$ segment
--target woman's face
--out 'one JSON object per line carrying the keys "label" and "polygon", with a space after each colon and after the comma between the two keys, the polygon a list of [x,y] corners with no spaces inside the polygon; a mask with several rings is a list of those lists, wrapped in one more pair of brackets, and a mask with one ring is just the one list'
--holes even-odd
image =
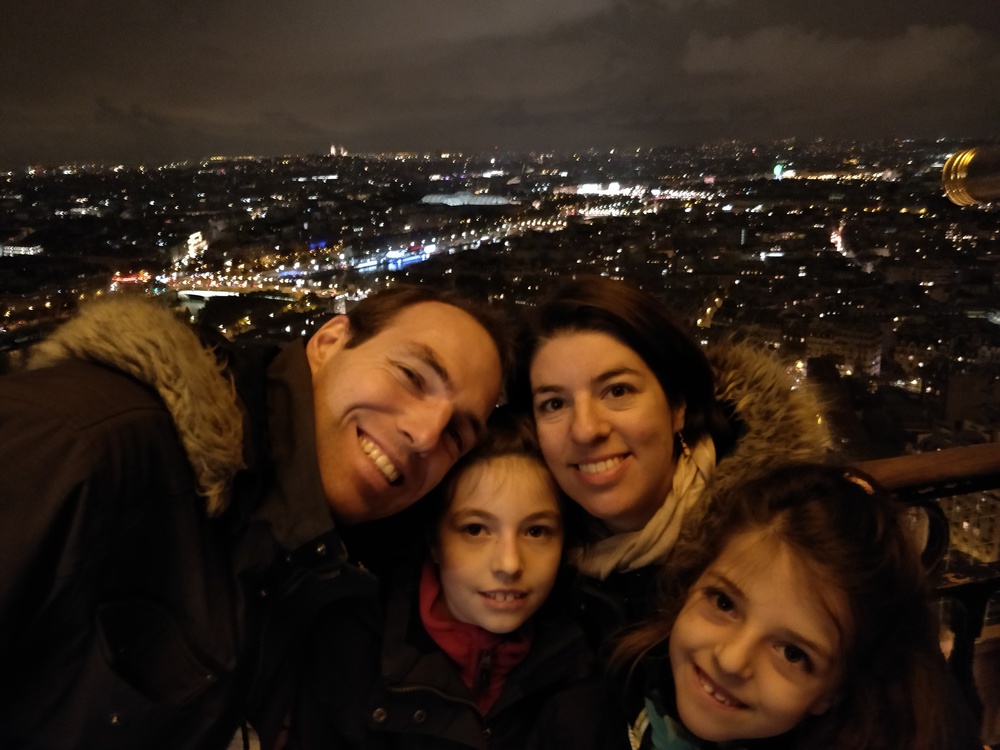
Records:
{"label": "woman's face", "polygon": [[571,331],[558,334],[541,344],[529,367],[533,406],[539,441],[545,460],[560,486],[571,498],[615,532],[640,530],[662,505],[672,485],[674,469],[674,435],[684,425],[684,405],[671,405],[654,373],[637,353],[607,333],[594,331]]}

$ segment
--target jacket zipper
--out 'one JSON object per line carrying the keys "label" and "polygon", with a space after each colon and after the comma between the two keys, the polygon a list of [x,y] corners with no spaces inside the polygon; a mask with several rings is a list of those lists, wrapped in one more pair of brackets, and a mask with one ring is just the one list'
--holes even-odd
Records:
{"label": "jacket zipper", "polygon": [[493,663],[493,649],[485,649],[479,653],[477,668],[476,690],[475,693],[478,698],[487,694],[490,685],[490,681]]}

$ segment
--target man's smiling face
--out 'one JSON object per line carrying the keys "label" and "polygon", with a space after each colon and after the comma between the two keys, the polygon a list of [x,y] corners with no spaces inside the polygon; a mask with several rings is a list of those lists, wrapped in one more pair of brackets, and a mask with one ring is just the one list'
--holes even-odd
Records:
{"label": "man's smiling face", "polygon": [[502,388],[500,355],[490,335],[470,314],[445,303],[429,301],[404,307],[379,332],[356,346],[349,346],[350,324],[347,316],[334,317],[307,342],[307,353],[312,374],[317,452],[322,483],[332,513],[339,522],[354,523],[386,517],[407,508],[436,485],[455,461],[475,444]]}

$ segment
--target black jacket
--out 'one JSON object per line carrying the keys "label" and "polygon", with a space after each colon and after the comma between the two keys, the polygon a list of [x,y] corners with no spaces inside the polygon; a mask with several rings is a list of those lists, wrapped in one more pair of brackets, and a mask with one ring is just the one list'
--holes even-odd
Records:
{"label": "black jacket", "polygon": [[425,631],[420,620],[417,591],[419,563],[393,577],[384,617],[373,609],[349,622],[343,618],[318,626],[318,648],[306,649],[314,656],[312,676],[305,684],[292,718],[291,748],[341,748],[381,750],[432,748],[522,750],[596,750],[627,748],[624,714],[596,671],[594,660],[578,628],[558,611],[566,609],[551,601],[533,618],[533,642],[527,655],[508,675],[501,693],[485,717],[480,714],[455,665]]}
{"label": "black jacket", "polygon": [[[127,300],[97,307],[70,324],[42,347],[43,366],[0,380],[0,634],[0,747],[52,749],[224,748],[243,718],[259,715],[273,695],[272,685],[290,647],[322,607],[375,590],[373,579],[349,564],[322,498],[302,496],[293,511],[278,480],[282,461],[269,454],[268,441],[250,438],[300,430],[295,420],[311,420],[311,392],[305,363],[301,349],[265,353],[242,375],[252,397],[238,400],[227,377],[189,329],[169,313],[145,301]],[[312,519],[304,539],[282,531],[277,520],[294,511]],[[305,394],[271,420],[265,396],[283,405],[284,390]],[[266,374],[280,359],[288,365],[278,379]]]}

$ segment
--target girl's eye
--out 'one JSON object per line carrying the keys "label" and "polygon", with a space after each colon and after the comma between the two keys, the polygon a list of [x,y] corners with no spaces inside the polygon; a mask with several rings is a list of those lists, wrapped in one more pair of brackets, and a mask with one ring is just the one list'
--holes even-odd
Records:
{"label": "girl's eye", "polygon": [[784,659],[790,663],[800,665],[808,669],[812,666],[809,658],[805,651],[793,644],[784,644],[781,648],[781,652]]}
{"label": "girl's eye", "polygon": [[562,409],[565,405],[565,401],[561,398],[552,398],[540,402],[536,407],[536,411],[543,413],[551,413]]}
{"label": "girl's eye", "polygon": [[722,592],[717,591],[715,592],[710,592],[709,596],[717,609],[723,612],[730,612],[735,608],[735,604],[731,598],[726,594]]}
{"label": "girl's eye", "polygon": [[533,525],[527,529],[527,536],[534,538],[543,538],[552,536],[553,532],[551,528],[541,525]]}
{"label": "girl's eye", "polygon": [[470,536],[478,536],[484,532],[485,528],[482,524],[476,523],[465,524],[461,529],[462,532]]}

